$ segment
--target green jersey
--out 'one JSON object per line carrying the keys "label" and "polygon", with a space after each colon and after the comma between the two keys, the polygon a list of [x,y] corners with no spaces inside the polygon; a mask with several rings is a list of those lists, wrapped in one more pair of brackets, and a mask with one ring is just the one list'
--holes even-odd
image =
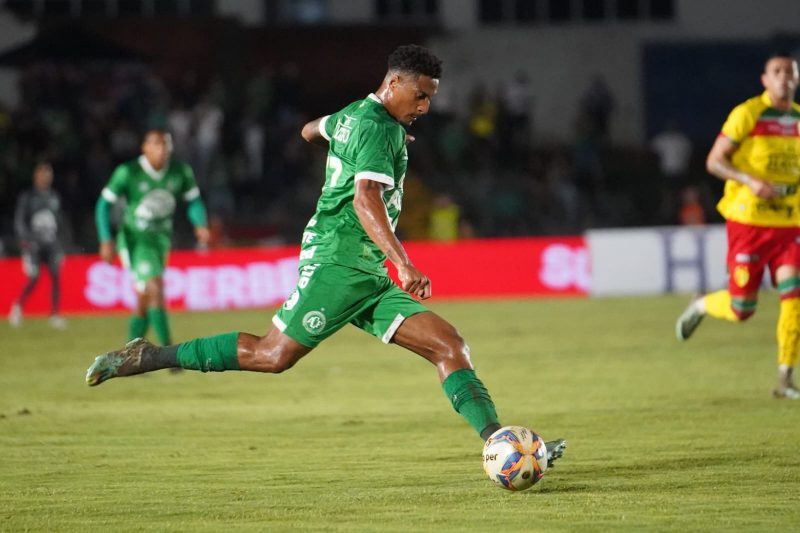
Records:
{"label": "green jersey", "polygon": [[198,197],[200,193],[195,181],[194,175],[189,165],[178,161],[170,161],[167,166],[160,171],[156,171],[143,155],[136,159],[117,166],[101,195],[110,203],[115,203],[119,197],[125,197],[127,201],[123,223],[126,230],[138,233],[159,233],[170,235],[172,231],[172,220],[178,197],[188,202]]}
{"label": "green jersey", "polygon": [[405,129],[389,114],[375,95],[371,93],[367,98],[353,103],[338,112],[322,118],[319,128],[320,134],[329,141],[325,181],[316,211],[304,230],[301,247],[300,265],[333,263],[373,274],[386,275],[385,256],[369,237],[360,222],[354,209],[355,183],[364,178],[384,184],[383,202],[394,230],[401,210],[404,179],[408,160],[405,142]]}

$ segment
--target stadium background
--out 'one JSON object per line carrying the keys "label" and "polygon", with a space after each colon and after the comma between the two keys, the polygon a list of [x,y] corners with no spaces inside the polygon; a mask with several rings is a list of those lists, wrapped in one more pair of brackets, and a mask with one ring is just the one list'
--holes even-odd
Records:
{"label": "stadium background", "polygon": [[[177,156],[193,164],[208,207],[213,233],[212,247],[295,245],[317,197],[324,154],[304,145],[297,132],[305,121],[337,108],[377,86],[387,54],[400,42],[421,42],[433,48],[445,61],[445,76],[431,114],[410,130],[421,140],[412,145],[405,206],[398,233],[406,241],[535,236],[581,236],[591,230],[720,222],[713,205],[722,185],[704,173],[703,158],[729,108],[760,89],[757,74],[769,50],[800,50],[800,39],[792,22],[800,13],[794,1],[769,0],[755,8],[751,2],[656,0],[489,1],[425,0],[203,0],[9,1],[0,13],[0,254],[17,255],[12,220],[15,196],[30,183],[31,166],[40,158],[52,160],[65,209],[64,242],[69,253],[92,254],[97,249],[92,206],[115,164],[137,155],[141,131],[155,125],[173,131]],[[653,141],[664,130],[677,131],[692,148],[676,172],[662,169]],[[12,261],[2,264],[7,281],[0,304],[7,306],[23,279]],[[696,271],[683,284],[661,283],[665,290],[708,288],[708,275]],[[191,233],[184,216],[177,216],[176,248],[192,247]],[[577,260],[582,277],[592,270],[591,261]],[[34,313],[45,300],[42,290],[30,304]],[[708,254],[692,246],[682,254],[697,257]],[[672,265],[668,252],[659,264]],[[591,281],[577,288],[590,293]]]}

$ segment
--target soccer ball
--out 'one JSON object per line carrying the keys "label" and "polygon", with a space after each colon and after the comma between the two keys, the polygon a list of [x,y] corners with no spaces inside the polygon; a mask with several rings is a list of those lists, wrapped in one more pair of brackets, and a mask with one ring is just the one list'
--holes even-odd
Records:
{"label": "soccer ball", "polygon": [[483,461],[484,469],[489,478],[503,488],[512,491],[524,490],[531,487],[541,479],[547,467],[547,452],[545,444],[541,437],[529,429],[519,426],[506,426],[493,433],[486,442],[483,449]]}

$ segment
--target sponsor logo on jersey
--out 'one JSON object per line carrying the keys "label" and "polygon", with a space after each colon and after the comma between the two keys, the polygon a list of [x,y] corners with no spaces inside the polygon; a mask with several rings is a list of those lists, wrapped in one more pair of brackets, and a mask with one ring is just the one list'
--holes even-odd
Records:
{"label": "sponsor logo on jersey", "polygon": [[347,143],[351,134],[356,119],[347,115],[344,115],[344,120],[340,120],[337,124],[334,133],[333,138],[337,141],[343,143]]}
{"label": "sponsor logo on jersey", "polygon": [[322,310],[318,311],[309,311],[303,318],[302,325],[310,334],[319,334],[325,328],[326,322],[326,318]]}
{"label": "sponsor logo on jersey", "polygon": [[173,214],[176,204],[174,196],[169,192],[163,189],[155,189],[144,196],[141,200],[135,211],[136,218],[141,220],[148,221],[163,219]]}

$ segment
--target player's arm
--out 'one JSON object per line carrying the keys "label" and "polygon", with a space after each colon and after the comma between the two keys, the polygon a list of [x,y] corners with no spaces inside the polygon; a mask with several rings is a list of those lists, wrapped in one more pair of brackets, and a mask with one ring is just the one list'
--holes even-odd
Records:
{"label": "player's arm", "polygon": [[330,140],[330,137],[325,129],[327,120],[331,116],[327,115],[311,121],[305,124],[301,132],[303,139],[312,144],[316,144],[322,146],[327,147]]}
{"label": "player's arm", "polygon": [[28,223],[28,200],[29,196],[27,192],[23,192],[19,197],[15,206],[14,221],[14,227],[16,235],[20,248],[24,249],[27,248],[30,235]]}
{"label": "player's arm", "polygon": [[398,276],[403,290],[422,299],[428,299],[431,295],[431,282],[423,273],[414,267],[399,240],[393,232],[382,196],[384,185],[376,181],[368,179],[362,179],[355,182],[355,196],[353,202],[355,211],[363,227],[370,238],[396,267],[398,272]]}
{"label": "player's arm", "polygon": [[198,187],[196,181],[194,174],[190,166],[185,165],[183,171],[184,181],[182,199],[187,203],[187,217],[193,226],[196,240],[198,244],[201,248],[205,248],[208,244],[210,239],[210,232],[208,228],[207,212]]}
{"label": "player's arm", "polygon": [[106,186],[102,190],[95,209],[95,219],[99,245],[99,254],[102,260],[108,263],[113,261],[115,253],[112,237],[110,215],[110,209],[111,205],[116,203],[120,196],[124,196],[129,179],[129,171],[125,165],[120,165],[114,171]]}
{"label": "player's arm", "polygon": [[723,180],[732,180],[747,186],[752,190],[753,194],[761,198],[769,199],[777,197],[778,195],[770,182],[761,179],[744,172],[738,169],[733,165],[732,160],[733,155],[737,150],[739,145],[723,134],[719,134],[707,157],[706,163],[706,167],[709,173]]}

